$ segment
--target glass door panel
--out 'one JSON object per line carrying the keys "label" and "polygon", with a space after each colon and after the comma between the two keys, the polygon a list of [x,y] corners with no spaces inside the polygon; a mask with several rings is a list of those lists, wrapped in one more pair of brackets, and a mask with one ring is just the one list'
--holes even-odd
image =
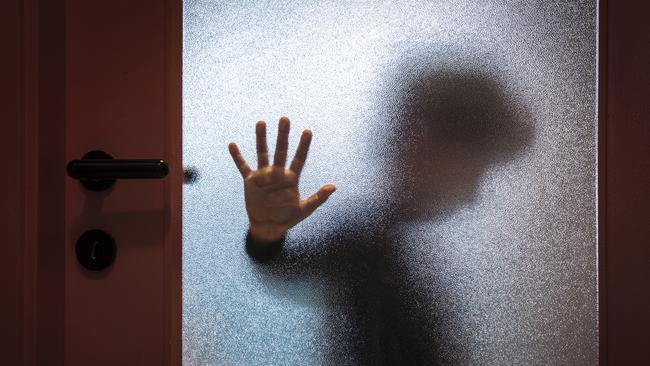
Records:
{"label": "glass door panel", "polygon": [[[186,0],[184,7],[184,165],[195,168],[195,179],[184,185],[183,360],[187,365],[427,364],[456,365],[526,364],[597,364],[597,221],[596,200],[597,2],[405,1],[271,1],[241,2]],[[247,221],[241,177],[228,154],[228,143],[235,140],[252,168],[256,167],[255,121],[267,120],[269,148],[273,152],[279,116],[291,118],[290,159],[303,129],[313,130],[311,149],[299,186],[305,198],[326,182],[336,183],[338,190],[312,216],[289,231],[282,253],[270,263],[255,263],[244,250]]]}

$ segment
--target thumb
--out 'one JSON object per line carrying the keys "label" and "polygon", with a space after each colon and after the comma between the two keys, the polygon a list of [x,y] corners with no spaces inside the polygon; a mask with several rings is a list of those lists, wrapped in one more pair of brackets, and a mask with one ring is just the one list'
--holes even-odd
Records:
{"label": "thumb", "polygon": [[315,193],[306,199],[300,202],[300,206],[301,214],[300,220],[304,219],[310,215],[321,205],[325,202],[332,193],[336,190],[336,186],[330,183],[323,186]]}

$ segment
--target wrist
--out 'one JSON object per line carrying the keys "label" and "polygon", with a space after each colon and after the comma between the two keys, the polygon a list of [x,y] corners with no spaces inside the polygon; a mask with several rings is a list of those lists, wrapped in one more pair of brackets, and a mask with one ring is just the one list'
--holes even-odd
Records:
{"label": "wrist", "polygon": [[246,251],[253,259],[259,262],[267,262],[276,257],[281,251],[284,244],[284,240],[285,232],[281,231],[275,232],[267,228],[251,225],[248,230],[246,238]]}
{"label": "wrist", "polygon": [[257,242],[264,243],[273,243],[279,241],[286,235],[286,231],[279,230],[276,228],[271,228],[259,225],[253,224],[249,224],[249,230],[251,239]]}

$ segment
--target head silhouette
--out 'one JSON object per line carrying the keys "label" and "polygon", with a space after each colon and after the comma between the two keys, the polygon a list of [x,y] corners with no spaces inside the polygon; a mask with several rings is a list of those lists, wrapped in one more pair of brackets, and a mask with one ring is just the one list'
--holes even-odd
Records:
{"label": "head silhouette", "polygon": [[413,66],[405,66],[391,84],[392,96],[389,103],[388,114],[391,124],[383,134],[385,141],[381,148],[385,158],[386,174],[391,180],[391,203],[393,213],[404,219],[413,219],[451,214],[458,208],[475,202],[482,174],[491,166],[509,161],[524,151],[532,136],[529,112],[514,98],[506,94],[506,88],[499,78],[478,68],[465,68],[449,63],[441,65],[430,65],[420,60]]}

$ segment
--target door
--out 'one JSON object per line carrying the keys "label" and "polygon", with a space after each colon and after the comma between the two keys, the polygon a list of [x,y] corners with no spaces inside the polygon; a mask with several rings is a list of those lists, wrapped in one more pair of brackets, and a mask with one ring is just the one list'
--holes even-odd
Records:
{"label": "door", "polygon": [[[24,2],[25,27],[39,52],[26,58],[39,56],[30,72],[36,71],[33,84],[27,83],[41,94],[27,101],[37,101],[39,113],[30,135],[38,142],[38,171],[29,175],[32,179],[39,178],[37,220],[27,222],[38,225],[38,244],[32,247],[34,257],[26,256],[25,269],[35,280],[26,282],[25,297],[33,291],[34,309],[27,313],[37,328],[25,327],[25,363],[79,365],[155,365],[180,363],[180,223],[182,171],[181,162],[180,102],[181,10],[179,1],[114,1],[101,3],[71,0],[50,2]],[[113,160],[81,160],[83,156],[105,159],[112,156]],[[111,185],[102,178],[119,178]],[[127,161],[123,159],[155,159],[151,161]],[[159,179],[121,179],[132,177]],[[110,155],[97,155],[98,150]]]}
{"label": "door", "polygon": [[[2,3],[2,66],[2,156],[7,157],[2,186],[2,335],[0,356],[3,364],[181,364],[185,364],[316,363],[403,360],[404,350],[435,364],[510,363],[605,364],[647,364],[647,261],[648,151],[647,107],[647,25],[639,8],[605,2],[530,6],[392,2],[344,5],[280,3],[265,6],[185,1],[184,159],[196,172],[185,187],[183,253],[181,249],[180,75],[181,2],[95,3],[27,0]],[[272,128],[279,114],[292,116],[293,144],[301,128],[313,128],[315,138],[300,188],[305,195],[327,180],[337,183],[339,190],[313,217],[290,232],[284,251],[272,263],[254,263],[243,250],[246,223],[240,179],[225,150],[228,142],[235,139],[251,164],[254,160],[254,121],[264,117]],[[164,159],[171,170],[162,180],[120,180],[107,191],[92,192],[65,172],[66,164],[98,148],[118,159]],[[90,271],[78,263],[77,240],[89,229],[101,229],[112,237],[118,251],[107,269]],[[595,272],[595,229],[598,233],[598,277]],[[488,116],[476,134],[475,115]],[[181,309],[181,254],[183,259],[183,313]],[[599,114],[598,124],[586,111],[591,108]],[[596,52],[596,11],[600,28]],[[405,174],[410,163],[418,174]]]}
{"label": "door", "polygon": [[[181,1],[115,1],[107,2],[18,0],[2,2],[2,84],[2,152],[8,161],[6,179],[2,179],[2,301],[2,334],[0,356],[2,365],[143,365],[180,364],[181,247],[180,226],[182,170],[181,165],[181,82]],[[94,192],[66,172],[66,165],[93,150],[102,150],[117,159],[163,159],[168,166],[168,175],[162,179],[118,179],[109,189]],[[106,256],[106,241],[96,237],[77,257],[77,241],[90,230],[101,230],[111,237],[116,249],[114,257]],[[113,172],[107,171],[105,165],[91,174],[125,175],[142,174],[141,169],[113,159]],[[82,172],[84,161],[70,165],[72,176]]]}
{"label": "door", "polygon": [[[171,363],[179,352],[175,335],[178,331],[178,277],[180,270],[180,187],[182,180],[180,149],[180,9],[178,1],[114,1],[102,3],[72,0],[65,2],[65,99],[66,160],[73,161],[94,150],[102,150],[117,159],[162,159],[169,165],[169,174],[152,174],[161,179],[118,179],[113,186],[99,192],[90,190],[77,179],[67,179],[65,189],[66,202],[65,295],[64,300],[65,364],[78,365],[85,364],[106,365],[129,364],[135,365]],[[89,230],[101,230],[113,239],[116,250],[114,261],[104,269],[97,269],[110,254],[100,235]],[[141,161],[138,166],[124,169],[148,169]],[[87,243],[78,242],[86,232]]]}

